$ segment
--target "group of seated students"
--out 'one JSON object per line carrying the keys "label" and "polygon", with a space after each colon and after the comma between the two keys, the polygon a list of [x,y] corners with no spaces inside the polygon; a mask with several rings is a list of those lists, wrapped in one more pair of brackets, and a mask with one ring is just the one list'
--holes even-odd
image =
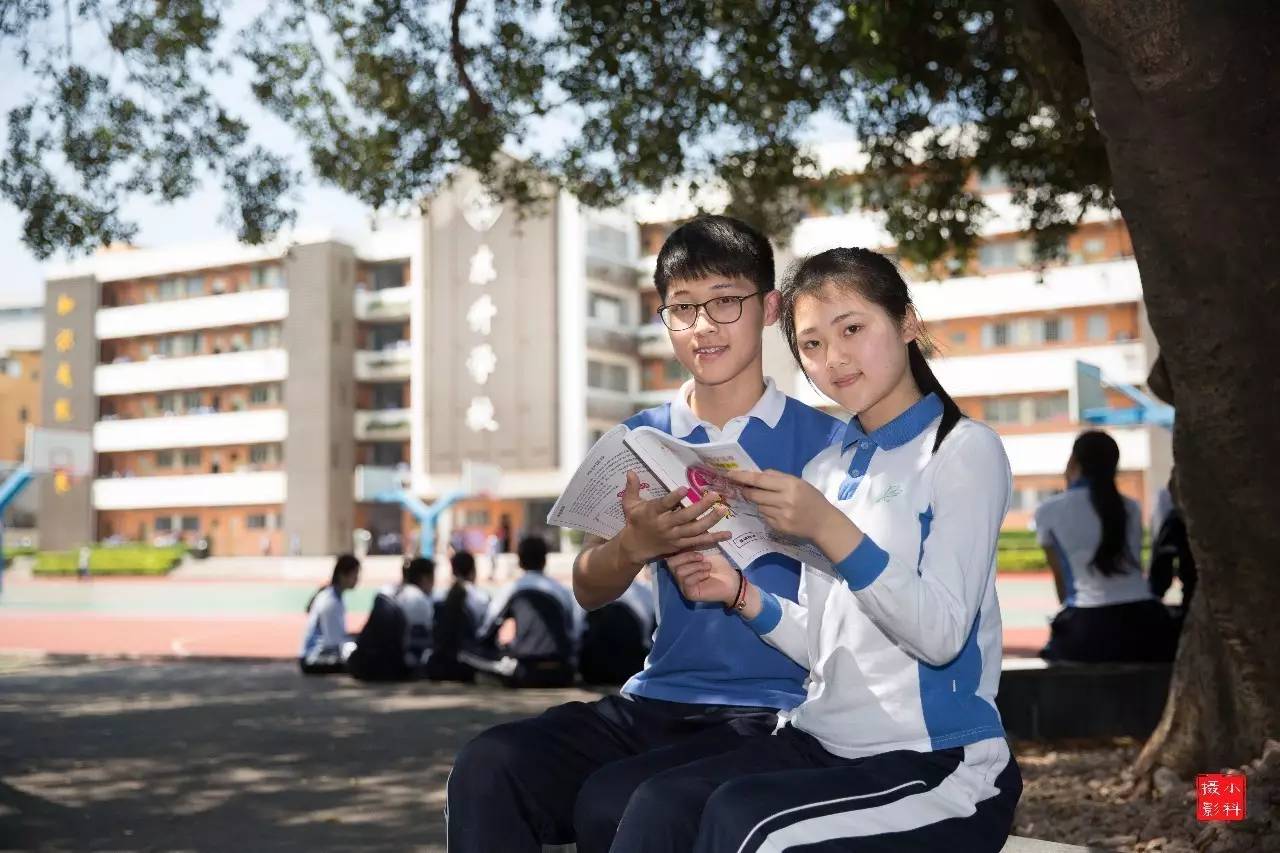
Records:
{"label": "group of seated students", "polygon": [[527,536],[520,541],[517,554],[522,576],[491,598],[476,586],[476,565],[473,555],[463,550],[451,554],[452,585],[440,597],[433,597],[435,562],[427,557],[406,558],[400,583],[385,585],[376,596],[368,618],[357,636],[348,635],[342,594],[357,584],[361,564],[351,554],[338,557],[330,582],[311,598],[299,665],[304,674],[348,673],[363,681],[389,681],[419,677],[437,681],[474,682],[477,673],[487,673],[511,687],[568,686],[580,677],[588,683],[619,684],[642,667],[654,626],[652,595],[645,583],[637,581],[620,602],[587,616],[566,587],[544,574],[549,547],[541,536]]}

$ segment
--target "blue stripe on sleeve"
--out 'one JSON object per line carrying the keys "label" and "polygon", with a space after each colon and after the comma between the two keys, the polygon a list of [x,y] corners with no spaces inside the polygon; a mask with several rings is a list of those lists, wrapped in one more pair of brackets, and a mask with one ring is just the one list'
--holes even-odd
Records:
{"label": "blue stripe on sleeve", "polygon": [[851,590],[860,591],[875,581],[883,571],[888,562],[888,554],[882,549],[868,536],[865,535],[859,545],[847,556],[833,566],[848,583]]}
{"label": "blue stripe on sleeve", "polygon": [[781,606],[776,597],[771,593],[764,590],[760,590],[762,610],[752,619],[744,618],[744,622],[758,634],[762,636],[767,634],[774,630],[781,620],[782,616]]}

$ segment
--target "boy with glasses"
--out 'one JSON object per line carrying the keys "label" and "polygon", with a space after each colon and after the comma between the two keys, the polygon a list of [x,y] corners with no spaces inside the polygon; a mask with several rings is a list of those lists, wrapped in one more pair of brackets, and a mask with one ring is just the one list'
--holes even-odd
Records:
{"label": "boy with glasses", "polygon": [[[632,791],[655,773],[735,748],[743,737],[773,731],[777,711],[803,702],[805,670],[758,638],[740,619],[719,607],[686,602],[661,561],[666,554],[713,547],[729,535],[709,530],[721,518],[716,494],[707,494],[691,507],[681,507],[682,489],[654,501],[641,499],[638,479],[631,475],[622,499],[627,521],[619,535],[607,542],[589,536],[574,565],[573,592],[584,609],[597,609],[621,596],[647,563],[658,563],[654,578],[659,622],[645,668],[623,686],[621,695],[551,708],[536,718],[494,727],[471,741],[458,756],[448,783],[446,810],[450,851],[540,852],[542,844],[577,843],[579,853],[607,851]],[[707,215],[674,230],[659,253],[655,278],[676,358],[693,375],[669,403],[639,413],[625,423],[630,428],[647,425],[694,444],[736,439],[761,467],[799,475],[808,461],[842,434],[842,422],[786,396],[762,375],[762,333],[779,318],[772,250],[766,238],[749,225],[729,217]],[[801,567],[794,560],[770,553],[745,569],[751,583],[794,601]]]}

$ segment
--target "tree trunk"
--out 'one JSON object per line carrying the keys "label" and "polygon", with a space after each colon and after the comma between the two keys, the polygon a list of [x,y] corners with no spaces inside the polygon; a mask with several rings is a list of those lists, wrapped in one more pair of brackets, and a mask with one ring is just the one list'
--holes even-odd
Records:
{"label": "tree trunk", "polygon": [[1080,40],[1098,122],[1106,139],[1117,201],[1131,231],[1151,323],[1157,336],[1178,405],[1174,445],[1180,500],[1185,512],[1201,579],[1183,636],[1164,717],[1139,759],[1139,771],[1165,765],[1183,774],[1241,765],[1261,753],[1265,737],[1280,737],[1280,517],[1276,497],[1280,476],[1280,270],[1278,263],[1280,196],[1278,115],[1280,111],[1280,2],[1255,0],[1221,3],[1210,0],[1056,0]]}

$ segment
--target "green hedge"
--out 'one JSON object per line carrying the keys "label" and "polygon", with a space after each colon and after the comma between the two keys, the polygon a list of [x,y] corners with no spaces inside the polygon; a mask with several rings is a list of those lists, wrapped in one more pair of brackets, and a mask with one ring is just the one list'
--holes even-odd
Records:
{"label": "green hedge", "polygon": [[[160,547],[136,546],[123,546],[108,548],[96,547],[91,549],[89,567],[92,575],[138,575],[149,576],[166,574],[179,563],[186,551],[182,546]],[[34,571],[35,575],[74,575],[78,572],[79,550],[38,552]]]}
{"label": "green hedge", "polygon": [[31,556],[36,554],[36,548],[28,546],[4,547],[3,554],[5,559],[12,559],[16,557]]}

